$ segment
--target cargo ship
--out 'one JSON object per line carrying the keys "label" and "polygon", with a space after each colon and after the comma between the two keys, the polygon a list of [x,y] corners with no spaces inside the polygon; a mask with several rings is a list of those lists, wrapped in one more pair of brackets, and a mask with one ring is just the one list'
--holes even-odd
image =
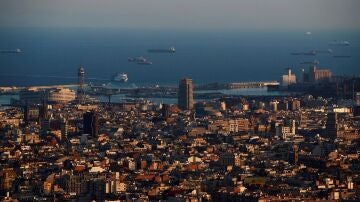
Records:
{"label": "cargo ship", "polygon": [[329,45],[336,46],[350,46],[350,42],[348,41],[343,41],[333,40],[333,41],[329,43]]}
{"label": "cargo ship", "polygon": [[142,56],[138,57],[129,57],[128,60],[129,62],[133,62],[139,65],[151,65],[152,63],[152,62]]}
{"label": "cargo ship", "polygon": [[351,56],[349,55],[335,55],[332,57],[337,58],[351,58]]}
{"label": "cargo ship", "polygon": [[142,56],[138,57],[128,57],[128,62],[144,62],[148,60]]}
{"label": "cargo ship", "polygon": [[148,52],[153,52],[156,53],[154,52],[165,53],[175,53],[176,51],[175,47],[172,46],[172,47],[165,49],[149,49]]}
{"label": "cargo ship", "polygon": [[316,51],[312,50],[308,52],[304,52],[303,55],[308,55],[312,56],[316,55]]}
{"label": "cargo ship", "polygon": [[22,53],[22,50],[20,49],[17,49],[13,50],[0,50],[0,53]]}
{"label": "cargo ship", "polygon": [[152,62],[147,60],[148,61],[145,61],[137,62],[138,65],[152,65]]}
{"label": "cargo ship", "polygon": [[306,61],[299,63],[302,64],[310,64],[315,65],[319,64],[319,61],[317,60],[313,60],[315,61]]}

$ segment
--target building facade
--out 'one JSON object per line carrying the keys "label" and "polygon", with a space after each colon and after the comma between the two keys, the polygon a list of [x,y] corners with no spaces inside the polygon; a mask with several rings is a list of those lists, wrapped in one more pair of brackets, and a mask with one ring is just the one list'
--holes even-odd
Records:
{"label": "building facade", "polygon": [[20,103],[23,105],[32,105],[41,104],[45,102],[48,102],[54,104],[65,104],[75,100],[76,96],[76,92],[72,90],[67,88],[63,88],[43,89],[31,88],[24,90],[20,91],[19,95]]}
{"label": "building facade", "polygon": [[308,74],[309,82],[315,83],[322,82],[329,82],[331,78],[332,74],[331,70],[327,69],[319,69],[315,66],[311,66],[309,70],[309,76]]}
{"label": "building facade", "polygon": [[65,104],[69,102],[74,101],[76,98],[76,92],[73,90],[65,88],[55,88],[57,89],[53,89],[49,90],[48,97],[48,102],[51,103],[61,103]]}

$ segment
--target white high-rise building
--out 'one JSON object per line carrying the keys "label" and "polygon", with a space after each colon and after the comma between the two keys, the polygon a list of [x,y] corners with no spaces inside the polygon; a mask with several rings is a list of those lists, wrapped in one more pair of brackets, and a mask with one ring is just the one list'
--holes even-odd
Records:
{"label": "white high-rise building", "polygon": [[288,86],[288,85],[296,83],[296,75],[292,73],[291,69],[289,67],[287,70],[287,73],[283,75],[282,74],[281,81],[281,85],[284,86]]}

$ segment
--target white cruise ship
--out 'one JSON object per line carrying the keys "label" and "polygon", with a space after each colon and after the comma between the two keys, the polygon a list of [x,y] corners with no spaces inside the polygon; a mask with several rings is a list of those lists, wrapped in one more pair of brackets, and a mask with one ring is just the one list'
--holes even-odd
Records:
{"label": "white cruise ship", "polygon": [[122,82],[127,82],[128,80],[128,75],[125,73],[117,73],[115,76],[114,74],[113,81]]}

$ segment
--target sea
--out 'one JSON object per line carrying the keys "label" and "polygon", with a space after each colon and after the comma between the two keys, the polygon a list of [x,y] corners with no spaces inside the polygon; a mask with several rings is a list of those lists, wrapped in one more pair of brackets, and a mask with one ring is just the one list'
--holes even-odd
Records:
{"label": "sea", "polygon": [[[116,73],[127,73],[129,78],[128,86],[157,85],[176,85],[179,79],[185,77],[191,77],[195,85],[218,82],[272,81],[278,80],[287,68],[291,68],[299,77],[301,69],[307,70],[310,64],[300,64],[305,62],[319,61],[318,68],[330,68],[335,75],[360,75],[360,31],[338,30],[320,30],[281,31],[277,30],[261,31],[238,30],[234,31],[210,30],[203,31],[131,29],[111,28],[0,28],[0,50],[10,50],[21,49],[23,53],[0,53],[0,86],[33,86],[40,85],[73,84],[77,82],[77,70],[81,64],[85,69],[85,78],[87,83],[104,84],[111,82],[112,76]],[[140,57],[144,57],[153,63],[149,65],[141,65],[128,61],[128,57]],[[176,48],[176,53],[150,53],[147,49],[165,49],[172,46]],[[336,46],[329,44],[335,40],[349,42],[350,46]],[[309,52],[313,50],[318,51],[317,55],[293,55],[290,53]],[[327,49],[332,49],[332,53],[326,53]],[[337,55],[349,57],[332,57]]]}

